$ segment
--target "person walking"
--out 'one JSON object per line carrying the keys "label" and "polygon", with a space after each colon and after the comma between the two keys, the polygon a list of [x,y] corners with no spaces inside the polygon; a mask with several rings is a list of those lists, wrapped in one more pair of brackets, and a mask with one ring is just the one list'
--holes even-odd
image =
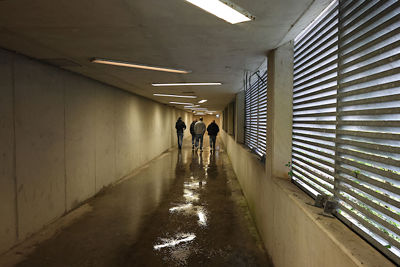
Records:
{"label": "person walking", "polygon": [[194,127],[197,121],[197,119],[194,119],[190,126],[190,132],[192,136],[192,151],[195,147],[195,141],[196,135],[194,129]]}
{"label": "person walking", "polygon": [[200,143],[200,151],[204,150],[203,149],[203,137],[206,130],[206,127],[203,121],[203,120],[202,116],[199,121],[195,123],[194,128],[194,129],[196,136],[196,140],[195,142],[196,152],[199,147],[199,141]]}
{"label": "person walking", "polygon": [[176,123],[175,127],[177,131],[178,147],[180,150],[182,146],[183,137],[184,133],[184,131],[186,128],[186,126],[184,122],[183,122],[181,117],[179,117]]}
{"label": "person walking", "polygon": [[215,120],[213,120],[212,123],[209,124],[207,128],[208,135],[209,135],[210,146],[210,150],[213,149],[211,150],[215,151],[216,138],[219,131],[219,127],[215,122]]}

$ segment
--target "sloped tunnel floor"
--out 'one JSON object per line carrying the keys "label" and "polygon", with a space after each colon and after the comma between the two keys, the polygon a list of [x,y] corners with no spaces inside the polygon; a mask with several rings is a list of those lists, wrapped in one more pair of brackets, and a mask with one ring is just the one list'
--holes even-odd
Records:
{"label": "sloped tunnel floor", "polygon": [[203,152],[190,150],[189,142],[185,140],[186,144],[181,151],[174,149],[164,154],[151,162],[138,173],[113,187],[108,188],[88,202],[94,209],[50,239],[40,244],[33,253],[17,266],[199,266],[271,266],[250,216],[249,211],[228,158],[222,147],[211,153],[207,147]]}

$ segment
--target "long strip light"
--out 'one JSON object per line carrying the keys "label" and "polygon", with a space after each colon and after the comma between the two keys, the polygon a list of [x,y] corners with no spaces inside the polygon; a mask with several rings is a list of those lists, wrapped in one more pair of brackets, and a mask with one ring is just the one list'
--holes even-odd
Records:
{"label": "long strip light", "polygon": [[192,107],[190,106],[184,106],[184,109],[189,109],[193,111],[208,111],[208,109],[206,108],[201,108],[193,106]]}
{"label": "long strip light", "polygon": [[204,99],[197,102],[201,104],[207,102],[209,100]]}
{"label": "long strip light", "polygon": [[200,107],[200,105],[193,105],[191,106],[184,106],[184,109],[192,109],[196,107]]}
{"label": "long strip light", "polygon": [[193,107],[195,108],[191,108],[192,110],[199,111],[208,111],[208,109],[206,108],[199,108]]}
{"label": "long strip light", "polygon": [[184,98],[197,98],[197,96],[181,95],[167,94],[163,94],[155,93],[152,95],[156,96],[165,97],[169,97]]}
{"label": "long strip light", "polygon": [[176,86],[213,86],[217,85],[218,86],[223,84],[219,82],[205,82],[201,83],[201,82],[199,83],[152,83],[152,86],[159,87]]}
{"label": "long strip light", "polygon": [[190,73],[191,71],[186,70],[169,68],[156,66],[146,65],[128,62],[108,59],[99,58],[95,58],[90,61],[93,63],[102,64],[118,66],[122,67],[135,68],[158,71],[166,72],[170,72],[184,74]]}
{"label": "long strip light", "polygon": [[185,105],[194,105],[192,103],[188,103],[178,102],[168,102],[171,104]]}
{"label": "long strip light", "polygon": [[248,13],[248,12],[227,0],[185,0],[188,2],[214,15],[232,24],[236,24],[241,22],[250,21],[256,18]]}

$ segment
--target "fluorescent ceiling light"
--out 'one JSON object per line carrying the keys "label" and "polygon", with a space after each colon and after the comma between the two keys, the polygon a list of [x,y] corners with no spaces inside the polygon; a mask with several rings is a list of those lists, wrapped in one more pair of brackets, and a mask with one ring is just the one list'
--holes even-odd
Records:
{"label": "fluorescent ceiling light", "polygon": [[256,18],[251,15],[246,11],[229,1],[225,0],[185,0],[188,2],[214,15],[232,24],[253,20]]}
{"label": "fluorescent ceiling light", "polygon": [[205,111],[209,109],[206,108],[191,108],[192,110]]}
{"label": "fluorescent ceiling light", "polygon": [[209,100],[204,99],[197,102],[201,104],[202,103],[208,102],[207,101]]}
{"label": "fluorescent ceiling light", "polygon": [[114,60],[98,58],[95,58],[90,61],[93,63],[103,64],[110,65],[119,66],[123,67],[136,68],[148,70],[160,71],[167,72],[179,73],[184,74],[189,73],[192,71],[185,70],[162,67],[148,65],[144,65],[140,64]]}
{"label": "fluorescent ceiling light", "polygon": [[188,103],[178,102],[168,102],[171,104],[185,105],[194,105],[192,103]]}
{"label": "fluorescent ceiling light", "polygon": [[185,109],[193,109],[195,107],[200,107],[200,105],[193,105],[191,106],[184,106]]}
{"label": "fluorescent ceiling light", "polygon": [[157,93],[153,94],[154,96],[169,97],[185,98],[197,98],[197,96],[181,95],[165,94],[160,94]]}
{"label": "fluorescent ceiling light", "polygon": [[170,86],[209,86],[218,85],[222,85],[222,83],[218,82],[209,82],[205,83],[152,83],[152,86],[159,87],[165,86],[163,87]]}

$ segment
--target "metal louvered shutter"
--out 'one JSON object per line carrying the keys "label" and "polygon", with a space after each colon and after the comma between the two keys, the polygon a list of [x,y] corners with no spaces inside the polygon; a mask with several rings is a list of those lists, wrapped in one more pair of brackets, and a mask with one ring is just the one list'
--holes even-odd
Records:
{"label": "metal louvered shutter", "polygon": [[398,264],[400,253],[400,2],[395,0],[387,1],[374,0],[370,1],[341,1],[340,10],[340,54],[339,75],[337,143],[336,151],[337,155],[336,172],[335,178],[338,182],[337,195],[339,207],[337,216]]}
{"label": "metal louvered shutter", "polygon": [[295,40],[294,53],[294,81],[293,104],[293,128],[292,151],[292,181],[314,196],[321,194],[332,195],[334,191],[335,141],[336,119],[337,77],[338,57],[338,5],[337,0],[314,22],[306,29],[305,33]]}
{"label": "metal louvered shutter", "polygon": [[245,95],[245,144],[256,153],[261,156],[265,155],[266,151],[266,135],[267,131],[266,127],[267,121],[267,70],[261,76],[257,71],[252,77],[249,88],[246,88]]}

